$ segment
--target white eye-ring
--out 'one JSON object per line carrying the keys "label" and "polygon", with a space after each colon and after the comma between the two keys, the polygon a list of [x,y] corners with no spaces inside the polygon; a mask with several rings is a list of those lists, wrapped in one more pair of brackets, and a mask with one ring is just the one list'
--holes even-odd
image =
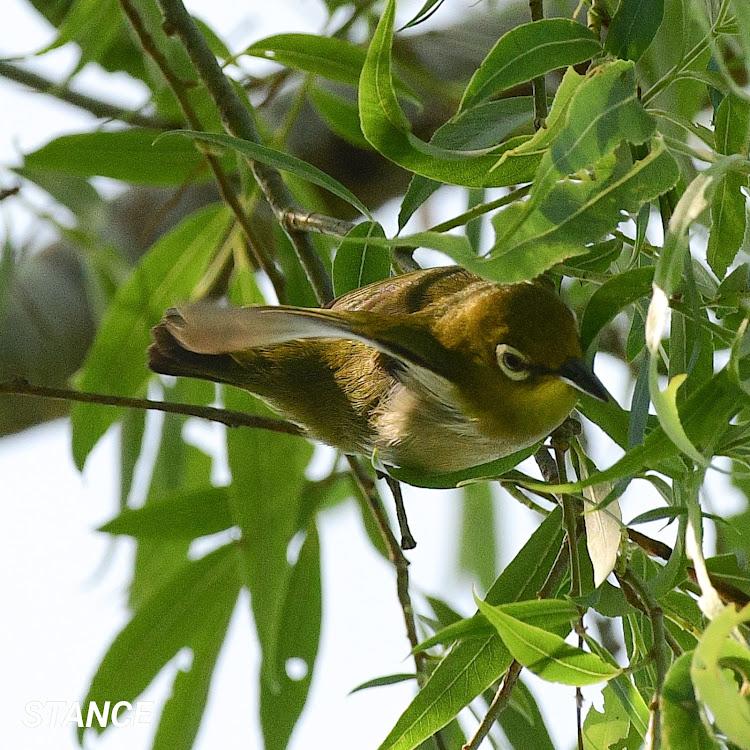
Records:
{"label": "white eye-ring", "polygon": [[518,350],[511,346],[503,343],[496,346],[496,356],[498,364],[501,369],[506,376],[515,381],[520,381],[528,378],[531,373],[527,360]]}

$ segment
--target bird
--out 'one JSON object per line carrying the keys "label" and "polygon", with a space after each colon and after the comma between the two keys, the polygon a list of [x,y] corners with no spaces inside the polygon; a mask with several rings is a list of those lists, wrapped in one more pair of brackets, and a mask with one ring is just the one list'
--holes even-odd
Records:
{"label": "bird", "polygon": [[259,305],[232,307],[205,301],[169,309],[153,330],[147,359],[150,369],[161,374],[198,378],[238,387],[254,393],[312,437],[349,454],[375,457],[382,467],[399,467],[435,473],[456,472],[503,457],[539,442],[563,422],[576,404],[579,390],[605,402],[609,398],[605,387],[583,360],[580,339],[574,315],[557,294],[538,281],[502,284],[482,278],[457,265],[413,271],[355,289],[322,308]]}

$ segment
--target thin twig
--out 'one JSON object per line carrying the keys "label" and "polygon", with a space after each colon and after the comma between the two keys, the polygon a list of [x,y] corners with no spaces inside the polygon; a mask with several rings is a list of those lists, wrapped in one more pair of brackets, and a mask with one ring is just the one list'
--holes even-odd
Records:
{"label": "thin twig", "polygon": [[415,548],[417,544],[409,528],[407,515],[403,501],[403,496],[399,482],[388,475],[384,473],[383,477],[388,485],[393,495],[395,503],[397,518],[401,535],[401,541],[400,545],[402,550],[410,550]]}
{"label": "thin twig", "polygon": [[309,212],[297,210],[290,210],[285,212],[281,220],[282,224],[291,231],[312,232],[339,237],[344,237],[355,225],[343,220],[313,212]]}
{"label": "thin twig", "polygon": [[305,435],[304,431],[296,425],[285,420],[218,408],[180,403],[164,402],[152,400],[79,391],[72,389],[34,385],[22,378],[16,378],[8,381],[0,382],[0,394],[27,396],[126,408],[158,411],[196,417],[223,424],[230,428],[245,427],[256,428],[298,436]]}
{"label": "thin twig", "polygon": [[[538,130],[546,126],[546,119],[548,111],[547,106],[546,79],[544,74],[540,75],[532,80],[535,118],[534,119],[534,129]],[[529,0],[529,4],[532,21],[542,20],[544,17],[543,0]]]}
{"label": "thin twig", "polygon": [[23,68],[0,60],[0,76],[26,86],[41,93],[48,94],[59,100],[75,106],[92,114],[96,117],[116,120],[140,127],[159,130],[168,130],[182,127],[182,123],[173,123],[156,116],[145,115],[135,111],[129,111],[120,106],[80,93],[71,89],[66,85],[57,83]]}
{"label": "thin twig", "polygon": [[[202,34],[180,0],[158,0],[164,16],[163,28],[168,35],[176,35],[180,38],[202,81],[218,109],[228,132],[236,137],[260,144],[261,139],[250,111],[237,94],[230,80],[225,76]],[[277,170],[261,163],[249,160],[250,167],[266,199],[286,232],[311,283],[320,304],[326,304],[334,297],[330,277],[321,258],[306,233],[293,230],[284,225],[283,219],[287,212],[297,208],[292,195]]]}
{"label": "thin twig", "polygon": [[632,569],[628,566],[624,574],[617,579],[627,583],[636,594],[643,605],[650,620],[653,633],[653,655],[656,674],[656,682],[653,696],[650,705],[651,718],[648,731],[647,744],[650,750],[660,750],[661,744],[661,706],[662,692],[669,664],[666,647],[666,643],[663,610],[648,588]]}
{"label": "thin twig", "polygon": [[[258,264],[265,272],[272,284],[280,303],[285,301],[285,284],[284,280],[253,229],[250,219],[232,188],[229,178],[216,155],[206,151],[205,158],[214,175],[222,198],[234,214],[245,235],[248,245]],[[144,50],[154,61],[172,90],[192,130],[203,130],[202,124],[193,107],[183,81],[174,73],[168,60],[151,36],[140,15],[130,0],[120,0],[121,5],[133,28]]]}
{"label": "thin twig", "polygon": [[454,228],[464,225],[470,221],[488,212],[519,200],[529,193],[531,189],[531,185],[526,185],[490,202],[480,204],[459,215],[434,226],[430,228],[430,231],[439,232],[446,232]]}
{"label": "thin twig", "polygon": [[[346,456],[352,472],[370,507],[389,554],[389,558],[395,567],[397,576],[397,592],[406,627],[407,637],[412,649],[416,649],[418,642],[414,612],[410,597],[409,588],[408,562],[390,526],[388,517],[373,481],[357,458],[353,456]],[[415,652],[414,657],[418,680],[421,685],[426,677],[424,656],[423,652]]]}
{"label": "thin twig", "polygon": [[514,659],[511,663],[507,671],[501,687],[496,694],[487,712],[472,738],[463,746],[462,750],[476,750],[487,735],[501,713],[507,706],[518,678],[522,669],[522,665]]}

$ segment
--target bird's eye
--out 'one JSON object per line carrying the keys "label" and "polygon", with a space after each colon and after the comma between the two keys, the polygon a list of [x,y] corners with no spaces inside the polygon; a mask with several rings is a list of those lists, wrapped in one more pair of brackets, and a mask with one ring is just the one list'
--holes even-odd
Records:
{"label": "bird's eye", "polygon": [[517,381],[525,379],[529,376],[530,372],[529,366],[524,356],[514,348],[507,344],[499,344],[496,349],[496,354],[498,365],[507,377]]}

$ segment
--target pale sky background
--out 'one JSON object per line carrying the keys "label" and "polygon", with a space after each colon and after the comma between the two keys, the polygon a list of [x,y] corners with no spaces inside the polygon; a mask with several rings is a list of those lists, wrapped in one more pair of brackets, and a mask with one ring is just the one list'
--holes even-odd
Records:
{"label": "pale sky background", "polygon": [[[32,750],[71,750],[76,747],[73,728],[28,728],[23,725],[24,707],[28,701],[82,701],[92,674],[115,634],[128,620],[125,597],[133,549],[126,539],[115,542],[94,529],[115,514],[116,446],[111,434],[99,443],[81,476],[71,461],[68,422],[58,421],[0,440],[0,487],[5,521],[0,535],[0,572],[5,606],[0,625],[0,719],[4,746]],[[322,747],[376,749],[410,700],[413,688],[405,684],[347,695],[360,682],[411,668],[401,615],[396,602],[394,572],[372,551],[353,503],[321,516],[324,595],[323,635],[309,702],[290,744],[293,750]],[[222,654],[196,748],[260,748],[256,685],[259,654],[246,602],[243,596]],[[453,492],[406,491],[407,509],[419,547],[410,554],[413,591],[441,596],[466,614],[473,612],[471,580],[457,580],[453,573],[458,507]],[[20,163],[18,153],[32,151],[56,136],[92,127],[94,119],[81,111],[0,79],[0,168]],[[324,17],[319,0],[278,0],[263,5],[222,0],[194,0],[187,7],[228,38],[230,49],[279,31],[319,31]],[[3,0],[0,58],[24,54],[43,48],[54,37],[51,28],[22,0]],[[541,711],[552,720],[555,737],[561,748],[572,747],[575,727],[574,690],[530,679],[529,683],[540,699]],[[496,498],[502,534],[502,561],[506,564],[527,539],[538,519],[505,494]],[[50,232],[8,201],[0,210],[0,238],[10,234],[18,243],[44,241]],[[86,92],[139,105],[144,92],[88,67],[76,82]],[[110,750],[144,750],[150,746],[153,728],[112,728],[88,746]],[[60,80],[76,63],[73,51],[64,48],[29,62],[29,67]],[[711,501],[719,512],[734,512],[744,502],[719,474],[710,471]],[[596,371],[622,404],[630,402],[622,367],[600,355]],[[645,482],[639,482],[622,499],[625,520],[652,506]],[[142,698],[154,701],[157,716],[177,666],[170,664]],[[595,440],[595,459],[603,467],[615,460],[619,452]],[[379,212],[388,232],[396,230],[393,206]],[[404,19],[422,3],[398,3]],[[454,12],[468,13],[473,1],[459,0]],[[12,177],[0,171],[2,186],[12,185]]]}

